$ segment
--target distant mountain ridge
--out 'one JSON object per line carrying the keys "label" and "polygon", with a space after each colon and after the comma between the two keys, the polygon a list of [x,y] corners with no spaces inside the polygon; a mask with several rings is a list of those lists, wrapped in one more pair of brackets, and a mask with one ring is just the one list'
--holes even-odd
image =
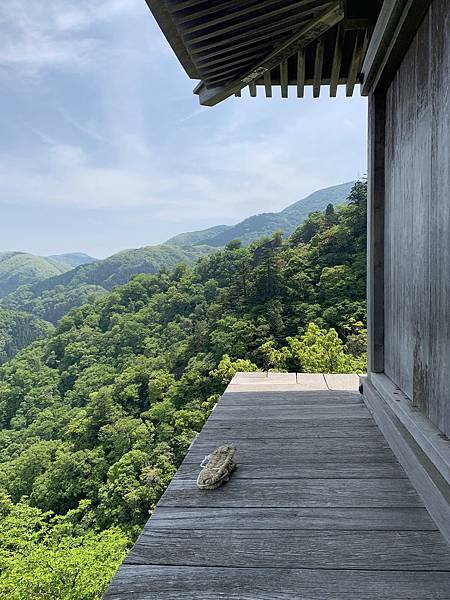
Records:
{"label": "distant mountain ridge", "polygon": [[90,296],[104,294],[115,286],[128,282],[131,276],[142,273],[155,274],[164,268],[170,269],[181,263],[191,265],[199,258],[213,251],[210,246],[200,246],[184,247],[166,244],[122,251],[105,259],[82,265],[58,275],[27,285],[20,286],[1,300],[1,305],[6,308],[28,312],[44,320],[55,323],[71,309],[86,302]]}
{"label": "distant mountain ridge", "polygon": [[[24,277],[21,285],[16,283],[1,300],[2,307],[32,314],[41,319],[55,323],[71,309],[84,303],[92,296],[106,293],[116,285],[125,284],[134,274],[157,274],[162,268],[170,269],[181,263],[192,265],[197,259],[222,247],[232,240],[239,239],[245,246],[264,236],[269,236],[279,230],[286,236],[290,235],[306,218],[312,212],[325,210],[328,204],[345,204],[354,181],[316,191],[279,212],[253,215],[233,226],[221,225],[198,231],[182,233],[159,245],[121,251],[105,259],[96,260],[82,253],[72,253],[47,257],[32,257],[49,269],[45,277],[42,273],[34,279]],[[2,279],[0,253],[0,299]],[[12,253],[31,257],[22,253]]]}
{"label": "distant mountain ridge", "polygon": [[36,256],[25,252],[9,251],[4,252],[0,252],[0,297],[4,296],[12,292],[20,286],[33,283],[47,279],[54,276],[60,275],[67,271],[70,267],[51,258]]}
{"label": "distant mountain ridge", "polygon": [[75,268],[81,265],[88,264],[92,263],[99,260],[82,252],[73,252],[71,253],[66,253],[54,255],[47,256],[46,258],[57,261],[59,263],[66,265],[70,268]]}
{"label": "distant mountain ridge", "polygon": [[319,190],[296,202],[277,213],[263,213],[251,216],[233,226],[221,225],[200,231],[184,233],[169,239],[166,243],[180,246],[205,245],[218,248],[224,246],[232,240],[237,239],[241,240],[243,244],[247,245],[263,236],[270,235],[280,229],[286,237],[290,235],[307,217],[311,212],[324,210],[328,204],[342,204],[346,202],[354,181],[352,181]]}

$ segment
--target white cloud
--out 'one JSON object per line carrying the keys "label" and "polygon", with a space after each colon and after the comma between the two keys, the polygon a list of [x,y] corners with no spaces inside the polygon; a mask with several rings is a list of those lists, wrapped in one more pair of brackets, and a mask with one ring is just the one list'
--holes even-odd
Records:
{"label": "white cloud", "polygon": [[0,7],[0,66],[5,67],[20,66],[34,72],[43,67],[56,66],[64,66],[72,69],[81,67],[98,48],[100,41],[95,35],[90,35],[89,30],[94,24],[122,17],[127,13],[132,13],[139,9],[138,0],[44,0],[2,0]]}
{"label": "white cloud", "polygon": [[[145,231],[147,241],[163,235],[204,224],[233,223],[253,213],[278,210],[319,188],[355,178],[365,164],[364,135],[364,101],[343,99],[297,100],[232,99],[212,109],[198,108],[197,99],[191,96],[192,83],[185,76],[142,0],[0,0],[0,78],[7,71],[5,93],[0,100],[0,203],[34,207],[67,207],[84,210],[146,215],[153,231]],[[33,75],[32,86],[28,85],[27,74]]]}
{"label": "white cloud", "polygon": [[[117,159],[104,164],[79,146],[55,143],[53,139],[46,139],[37,156],[31,159],[0,157],[0,202],[79,207],[86,209],[122,210],[139,208],[152,211],[155,217],[176,223],[186,218],[203,220],[208,215],[217,221],[233,222],[250,214],[280,209],[319,188],[356,178],[354,157],[349,167],[349,155],[334,148],[330,129],[336,116],[330,114],[324,121],[321,131],[322,142],[312,139],[318,136],[317,124],[300,119],[288,121],[274,133],[252,137],[231,135],[227,141],[223,134],[229,127],[228,121],[205,141],[189,144],[189,140],[175,147],[160,149],[156,139],[153,144],[135,132],[116,130],[112,136],[113,148],[118,147]],[[339,129],[334,137],[341,135]],[[363,156],[360,165],[365,165]]]}

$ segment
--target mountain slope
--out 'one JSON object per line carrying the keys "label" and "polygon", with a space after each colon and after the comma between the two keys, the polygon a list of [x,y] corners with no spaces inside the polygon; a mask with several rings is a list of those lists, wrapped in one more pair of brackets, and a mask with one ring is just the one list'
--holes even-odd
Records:
{"label": "mountain slope", "polygon": [[181,263],[191,265],[199,258],[212,251],[211,247],[203,246],[195,246],[191,248],[183,248],[166,244],[158,246],[150,246],[138,249],[124,250],[105,259],[83,265],[57,276],[51,277],[31,285],[22,286],[3,298],[2,303],[4,307],[29,312],[47,321],[54,323],[58,320],[69,310],[86,302],[91,295],[98,295],[110,290],[116,285],[126,283],[134,274],[156,274],[162,269],[169,269]]}
{"label": "mountain slope", "polygon": [[[86,302],[90,296],[104,293],[117,285],[126,283],[134,274],[154,274],[163,269],[169,269],[180,263],[191,265],[200,257],[209,253],[235,239],[240,239],[245,246],[263,236],[270,235],[281,229],[287,237],[302,223],[311,212],[324,210],[328,204],[346,204],[353,183],[345,183],[320,190],[295,203],[278,213],[266,213],[252,216],[234,226],[219,225],[200,231],[190,232],[178,235],[161,245],[122,251],[105,259],[78,266],[70,271],[62,265],[66,272],[49,277],[42,281],[19,287],[1,300],[4,307],[25,311],[54,324],[69,310]],[[64,255],[53,257],[62,260]]]}
{"label": "mountain slope", "polygon": [[167,240],[165,244],[185,247],[198,244],[204,244],[208,246],[209,240],[213,239],[232,227],[225,225],[218,225],[204,230],[182,233],[175,236]]}
{"label": "mountain slope", "polygon": [[[298,201],[277,213],[264,213],[250,217],[233,226],[221,226],[187,234],[182,234],[165,242],[180,245],[188,245],[205,244],[215,247],[222,247],[232,240],[240,239],[245,246],[263,236],[270,235],[276,231],[280,230],[288,237],[307,217],[311,212],[324,210],[328,204],[345,204],[354,182],[348,182],[339,185],[321,189]],[[214,229],[219,229],[215,235]]]}
{"label": "mountain slope", "polygon": [[13,357],[18,351],[27,346],[37,339],[45,337],[52,332],[53,328],[51,324],[37,318],[32,315],[22,312],[0,308],[0,365]]}
{"label": "mountain slope", "polygon": [[[185,454],[226,385],[236,371],[276,368],[306,372],[360,372],[366,370],[364,325],[366,273],[366,209],[364,184],[355,188],[350,205],[311,217],[284,243],[277,235],[245,249],[234,244],[201,260],[193,269],[178,269],[153,276],[142,275],[99,300],[70,312],[52,335],[34,344],[0,369],[0,441],[1,555],[0,598],[15,600],[99,600],[124,552],[123,535],[133,542],[182,461]],[[195,597],[181,592],[174,597]]]}
{"label": "mountain slope", "polygon": [[51,255],[47,257],[49,259],[57,261],[57,262],[65,265],[69,268],[73,268],[77,267],[81,265],[88,264],[92,263],[99,260],[81,252],[74,252],[72,253],[66,253],[55,255]]}
{"label": "mountain slope", "polygon": [[51,258],[42,257],[22,252],[0,252],[0,297],[12,292],[20,286],[37,282],[62,274],[71,268]]}

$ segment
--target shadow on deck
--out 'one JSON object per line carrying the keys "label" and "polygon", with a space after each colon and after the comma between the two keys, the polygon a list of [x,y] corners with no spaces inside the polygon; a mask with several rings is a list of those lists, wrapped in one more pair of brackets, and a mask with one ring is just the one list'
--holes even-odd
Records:
{"label": "shadow on deck", "polygon": [[[104,598],[110,600],[209,599],[243,600],[306,599],[311,600],[450,599],[450,556],[448,547],[391,451],[359,394],[357,376],[310,374],[279,374],[248,373],[236,375],[219,402],[131,551],[116,574]],[[215,447],[223,443],[236,445],[238,468],[228,483],[215,491],[200,491],[195,487],[200,461]]]}

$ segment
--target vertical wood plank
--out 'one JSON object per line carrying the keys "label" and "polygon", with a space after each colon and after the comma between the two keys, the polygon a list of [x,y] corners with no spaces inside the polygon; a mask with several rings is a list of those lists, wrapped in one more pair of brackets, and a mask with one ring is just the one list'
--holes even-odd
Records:
{"label": "vertical wood plank", "polygon": [[280,67],[280,75],[281,93],[281,97],[283,98],[287,98],[288,96],[288,65],[287,60],[285,60],[281,62]]}
{"label": "vertical wood plank", "polygon": [[386,124],[385,265],[385,373],[410,398],[411,402],[445,434],[450,435],[450,415],[448,389],[448,378],[450,371],[450,268],[449,145],[450,129],[448,79],[450,68],[449,20],[450,4],[444,0],[434,0],[424,18],[387,91]]}
{"label": "vertical wood plank", "polygon": [[333,59],[331,76],[330,85],[330,97],[336,97],[337,93],[337,89],[339,82],[340,73],[342,58],[343,36],[343,28],[342,24],[339,24],[337,29]]}
{"label": "vertical wood plank", "polygon": [[367,295],[368,305],[368,337],[369,341],[368,354],[368,372],[384,372],[384,204],[385,182],[385,109],[386,99],[384,93],[375,92],[369,95],[368,168],[368,241],[367,257],[368,285]]}
{"label": "vertical wood plank", "polygon": [[297,97],[301,98],[304,97],[305,73],[305,52],[303,48],[298,51],[297,56]]}
{"label": "vertical wood plank", "polygon": [[271,70],[267,70],[264,74],[264,76],[265,94],[267,98],[271,98],[272,96],[271,74]]}
{"label": "vertical wood plank", "polygon": [[313,93],[313,98],[318,98],[320,95],[320,91],[322,76],[322,72],[324,52],[324,42],[322,36],[318,41],[316,45],[315,58],[314,70]]}

